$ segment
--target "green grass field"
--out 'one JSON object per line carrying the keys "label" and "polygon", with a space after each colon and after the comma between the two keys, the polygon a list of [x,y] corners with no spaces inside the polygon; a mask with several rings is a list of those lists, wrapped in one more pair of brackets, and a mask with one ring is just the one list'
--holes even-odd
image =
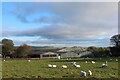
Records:
{"label": "green grass field", "polygon": [[[72,59],[67,61],[66,59],[60,59],[62,60],[54,59],[38,60],[31,60],[31,62],[29,62],[26,60],[7,60],[2,62],[2,77],[5,78],[39,78],[37,77],[42,78],[83,78],[80,75],[80,71],[82,70],[88,72],[86,71],[91,70],[93,74],[92,76],[88,76],[87,74],[86,78],[118,78],[118,62],[114,61],[116,60],[116,58],[112,58],[112,61],[110,61],[110,58],[101,58],[103,59],[98,58],[94,59],[95,58],[89,58],[83,59],[85,58],[82,58],[78,59]],[[69,63],[74,61],[82,67],[78,68],[77,68],[71,65],[71,64]],[[107,60],[108,62],[108,67],[106,68],[101,68],[101,65]],[[54,64],[58,66],[55,68],[48,68],[48,64]],[[63,69],[61,66],[63,65],[67,65],[68,67],[67,69]],[[91,63],[92,59],[93,60],[97,63],[93,64]],[[85,61],[88,61],[88,63],[85,63]]]}

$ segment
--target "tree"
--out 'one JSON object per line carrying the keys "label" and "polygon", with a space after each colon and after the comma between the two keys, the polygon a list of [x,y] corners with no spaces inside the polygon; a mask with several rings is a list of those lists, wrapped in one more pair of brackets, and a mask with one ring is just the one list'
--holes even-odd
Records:
{"label": "tree", "polygon": [[109,56],[109,48],[107,47],[98,47],[90,46],[92,47],[88,47],[87,50],[93,53],[94,57],[105,57]]}
{"label": "tree", "polygon": [[11,55],[14,51],[14,44],[12,40],[8,39],[3,39],[2,42],[2,53],[3,57],[8,56],[6,55]]}
{"label": "tree", "polygon": [[97,48],[93,46],[91,46],[87,48],[87,50],[92,52],[96,50]]}
{"label": "tree", "polygon": [[24,44],[16,48],[15,52],[13,56],[15,57],[19,57],[19,58],[23,57],[27,57],[29,52],[30,52],[32,48],[26,44]]}
{"label": "tree", "polygon": [[120,46],[120,34],[112,36],[110,40],[112,44],[116,46]]}
{"label": "tree", "polygon": [[111,42],[114,46],[112,47],[110,47],[110,51],[112,54],[112,56],[117,56],[115,57],[120,56],[120,34],[117,35],[113,35],[110,40]]}

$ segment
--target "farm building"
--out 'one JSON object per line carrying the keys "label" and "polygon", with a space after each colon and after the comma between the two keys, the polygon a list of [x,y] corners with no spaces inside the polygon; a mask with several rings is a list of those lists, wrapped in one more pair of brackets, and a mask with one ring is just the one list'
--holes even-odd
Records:
{"label": "farm building", "polygon": [[40,54],[40,58],[58,58],[59,54],[52,52],[45,52],[47,53]]}
{"label": "farm building", "polygon": [[84,51],[86,52],[81,52],[77,53],[73,52],[69,52],[60,54],[60,57],[63,58],[73,58],[77,57],[75,58],[80,57],[92,57],[93,56],[92,52]]}

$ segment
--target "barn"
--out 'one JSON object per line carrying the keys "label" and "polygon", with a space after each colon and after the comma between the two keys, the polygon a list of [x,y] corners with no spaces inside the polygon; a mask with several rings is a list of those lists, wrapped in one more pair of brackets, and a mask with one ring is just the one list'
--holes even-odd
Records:
{"label": "barn", "polygon": [[63,53],[59,56],[62,58],[71,58],[84,57],[92,57],[93,56],[92,52],[86,51],[77,53],[73,52],[69,52]]}
{"label": "barn", "polygon": [[40,58],[58,58],[59,56],[59,54],[52,52],[45,52],[47,53],[40,54]]}

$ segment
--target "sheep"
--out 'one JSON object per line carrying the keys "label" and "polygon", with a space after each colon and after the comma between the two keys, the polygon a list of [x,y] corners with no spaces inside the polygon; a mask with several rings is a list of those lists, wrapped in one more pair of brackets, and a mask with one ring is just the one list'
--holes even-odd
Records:
{"label": "sheep", "polygon": [[102,68],[108,67],[108,65],[106,64],[102,64]]}
{"label": "sheep", "polygon": [[80,68],[80,65],[75,65],[77,64],[73,65],[78,68]]}
{"label": "sheep", "polygon": [[31,60],[28,60],[28,62],[31,62]]}
{"label": "sheep", "polygon": [[76,64],[76,62],[73,62],[73,64]]}
{"label": "sheep", "polygon": [[70,60],[68,58],[65,60]]}
{"label": "sheep", "polygon": [[53,68],[58,67],[56,65],[52,65]]}
{"label": "sheep", "polygon": [[7,60],[2,60],[5,61]]}
{"label": "sheep", "polygon": [[92,75],[92,71],[88,70],[88,75],[91,76]]}
{"label": "sheep", "polygon": [[59,57],[58,55],[58,59],[61,59],[60,55]]}
{"label": "sheep", "polygon": [[85,71],[81,71],[80,74],[80,75],[85,77],[86,76],[86,72]]}
{"label": "sheep", "polygon": [[105,63],[107,64],[109,62],[106,61]]}
{"label": "sheep", "polygon": [[90,62],[94,64],[95,64],[95,61]]}
{"label": "sheep", "polygon": [[50,64],[47,65],[49,66],[47,67],[52,68],[52,65]]}
{"label": "sheep", "polygon": [[87,63],[87,61],[84,62]]}
{"label": "sheep", "polygon": [[116,63],[118,60],[119,59],[116,59]]}
{"label": "sheep", "polygon": [[62,68],[67,68],[67,66],[66,65],[62,65]]}

